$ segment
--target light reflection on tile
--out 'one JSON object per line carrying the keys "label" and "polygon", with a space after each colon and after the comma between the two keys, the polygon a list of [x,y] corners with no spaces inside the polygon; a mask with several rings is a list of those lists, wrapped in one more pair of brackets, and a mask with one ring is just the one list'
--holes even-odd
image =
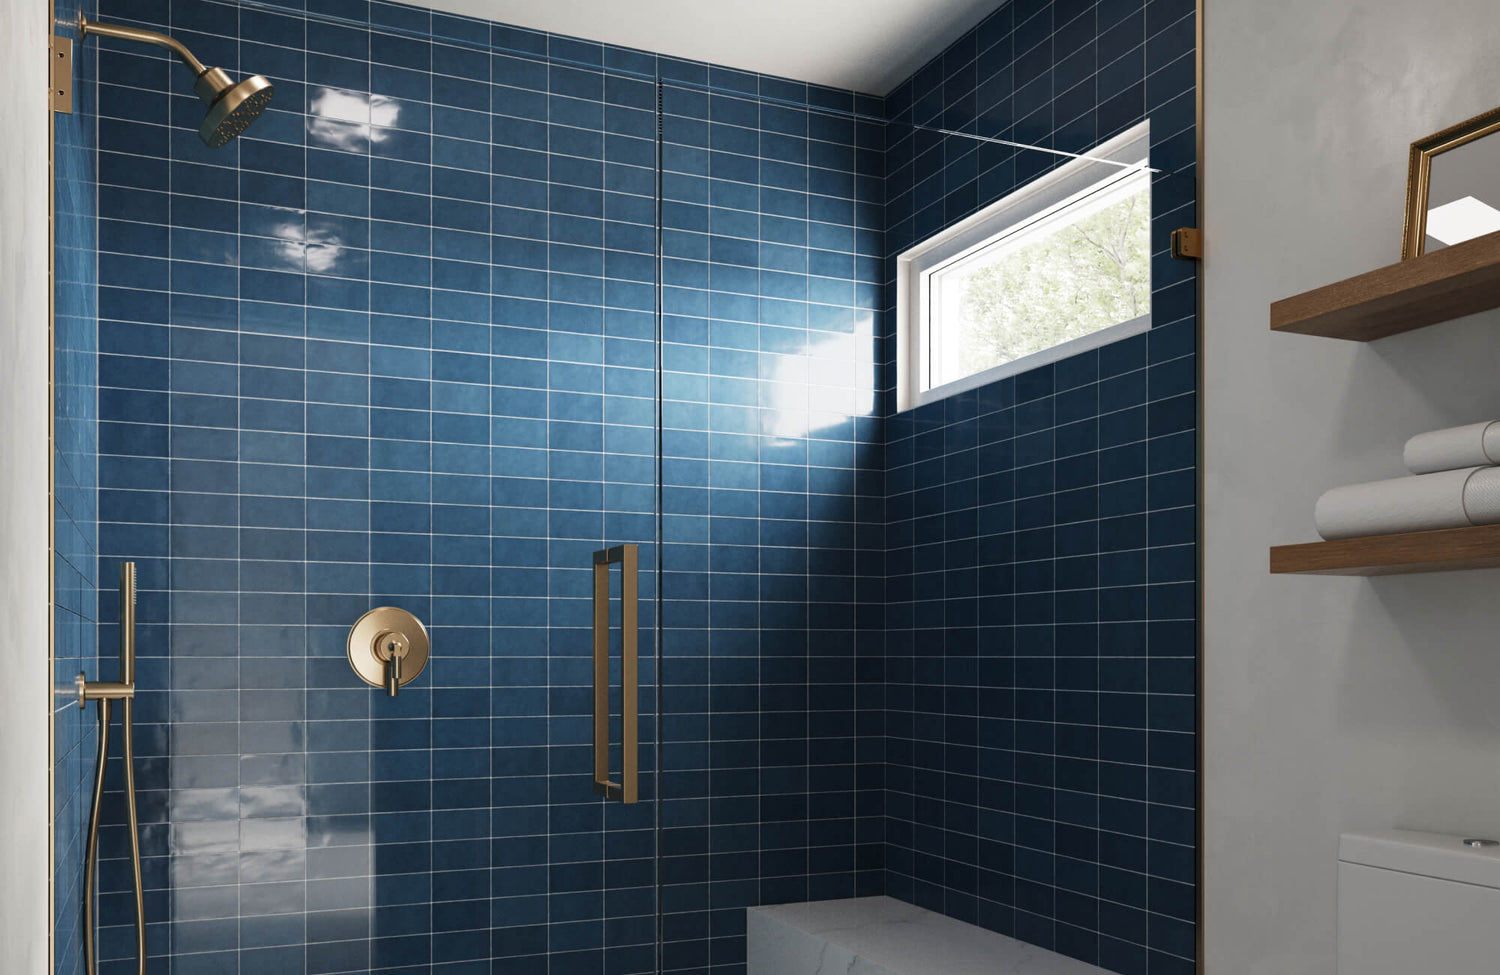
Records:
{"label": "light reflection on tile", "polygon": [[306,853],[300,849],[287,850],[255,851],[242,852],[239,859],[240,878],[243,883],[260,883],[299,880],[306,875]]}
{"label": "light reflection on tile", "polygon": [[307,811],[306,788],[300,785],[280,785],[278,786],[242,787],[239,791],[240,800],[238,814],[241,819],[272,818],[306,815]]}
{"label": "light reflection on tile", "polygon": [[173,891],[182,892],[189,888],[239,883],[239,865],[237,852],[210,854],[180,855],[172,857],[169,878]]}
{"label": "light reflection on tile", "polygon": [[171,791],[171,813],[174,821],[185,822],[213,820],[238,819],[239,797],[237,788],[221,788],[217,789],[184,789]]}
{"label": "light reflection on tile", "polygon": [[306,848],[307,835],[305,819],[242,820],[239,824],[240,849],[244,851],[301,850]]}
{"label": "light reflection on tile", "polygon": [[238,849],[238,824],[233,821],[220,820],[207,822],[178,821],[171,825],[171,850],[174,855],[190,856],[232,852]]}

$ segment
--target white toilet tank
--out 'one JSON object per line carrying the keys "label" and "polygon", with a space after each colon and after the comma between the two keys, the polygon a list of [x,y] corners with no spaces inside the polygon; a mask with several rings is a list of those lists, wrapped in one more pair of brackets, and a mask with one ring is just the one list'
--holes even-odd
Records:
{"label": "white toilet tank", "polygon": [[1480,845],[1489,841],[1414,831],[1392,830],[1342,835],[1340,843],[1338,885],[1338,975],[1494,975],[1500,971],[1500,845]]}

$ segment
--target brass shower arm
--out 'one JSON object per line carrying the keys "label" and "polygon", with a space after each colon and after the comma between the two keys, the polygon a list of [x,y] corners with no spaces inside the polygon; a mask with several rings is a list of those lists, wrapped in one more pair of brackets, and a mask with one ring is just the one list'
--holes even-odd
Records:
{"label": "brass shower arm", "polygon": [[220,68],[207,68],[180,42],[168,35],[148,30],[90,20],[81,16],[80,23],[81,36],[95,35],[148,44],[170,50],[193,73],[195,81],[195,92],[205,104],[212,105],[219,94],[232,85],[232,79]]}
{"label": "brass shower arm", "polygon": [[271,99],[275,87],[263,76],[253,75],[236,84],[227,72],[218,67],[206,67],[180,42],[166,34],[139,28],[90,20],[79,16],[80,41],[92,35],[148,44],[171,51],[194,75],[194,90],[209,110],[199,130],[201,140],[211,148],[219,148],[231,141],[259,116]]}
{"label": "brass shower arm", "polygon": [[95,35],[148,44],[170,50],[193,72],[195,79],[203,74],[206,68],[182,43],[167,35],[143,29],[90,20],[81,16],[80,21],[81,36]]}

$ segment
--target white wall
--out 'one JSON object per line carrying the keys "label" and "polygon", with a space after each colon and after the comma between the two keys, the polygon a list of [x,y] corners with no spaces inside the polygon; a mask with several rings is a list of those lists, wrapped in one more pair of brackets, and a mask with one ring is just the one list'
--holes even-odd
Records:
{"label": "white wall", "polygon": [[1419,430],[1500,416],[1500,314],[1491,313],[1366,345],[1268,332],[1268,303],[1398,259],[1408,143],[1500,103],[1500,5],[1493,0],[1208,0],[1206,13],[1205,616],[1206,951],[1210,975],[1334,973],[1336,849],[1341,830],[1395,825],[1500,836],[1500,571],[1362,579],[1267,575],[1268,545],[1316,539],[1310,515],[1319,492],[1341,483],[1401,474],[1400,444]]}
{"label": "white wall", "polygon": [[47,841],[47,790],[49,683],[47,652],[48,576],[47,527],[48,306],[47,45],[49,18],[47,0],[0,0],[0,969],[18,975],[40,975],[46,971],[49,916]]}
{"label": "white wall", "polygon": [[760,0],[752,4],[708,0],[545,0],[408,0],[420,6],[515,25],[879,95],[888,93],[999,6],[1003,0]]}

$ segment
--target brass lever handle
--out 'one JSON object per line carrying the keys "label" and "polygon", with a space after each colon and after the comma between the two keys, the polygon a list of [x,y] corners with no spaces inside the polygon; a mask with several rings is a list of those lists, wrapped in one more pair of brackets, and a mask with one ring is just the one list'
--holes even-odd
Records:
{"label": "brass lever handle", "polygon": [[386,651],[385,683],[388,696],[397,697],[402,680],[402,662],[409,648],[405,643],[394,638],[386,640]]}

